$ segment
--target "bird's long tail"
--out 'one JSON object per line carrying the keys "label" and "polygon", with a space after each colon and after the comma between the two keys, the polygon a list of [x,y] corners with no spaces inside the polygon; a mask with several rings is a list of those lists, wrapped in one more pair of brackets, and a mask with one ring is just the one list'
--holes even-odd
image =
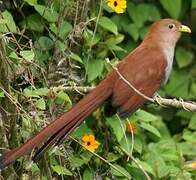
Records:
{"label": "bird's long tail", "polygon": [[21,146],[8,152],[4,154],[0,157],[0,169],[2,169],[11,164],[15,162],[16,159],[31,152],[33,149],[42,146],[37,152],[34,157],[36,158],[37,157],[50,146],[54,144],[58,144],[57,145],[63,141],[65,137],[67,137],[81,122],[101,105],[107,98],[111,96],[112,92],[112,89],[109,82],[105,80],[104,79],[96,88],[96,89],[91,92],[87,95],[68,111],[54,121],[40,132],[33,137],[31,138]]}

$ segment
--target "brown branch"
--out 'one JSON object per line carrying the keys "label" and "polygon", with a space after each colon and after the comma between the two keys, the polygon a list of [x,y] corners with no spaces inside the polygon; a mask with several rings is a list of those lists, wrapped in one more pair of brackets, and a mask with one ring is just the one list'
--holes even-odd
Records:
{"label": "brown branch", "polygon": [[171,99],[163,98],[159,96],[155,96],[152,98],[147,96],[140,91],[135,88],[118,70],[117,68],[110,63],[109,59],[106,59],[106,62],[110,64],[115,71],[116,71],[120,78],[121,79],[135,92],[142,97],[147,100],[153,103],[163,106],[179,108],[182,108],[187,111],[196,112],[196,103],[194,102],[187,102],[180,98],[179,100],[175,99]]}
{"label": "brown branch", "polygon": [[159,97],[155,97],[154,99],[155,103],[159,104],[163,106],[169,107],[182,108],[187,111],[196,112],[196,103],[191,101],[190,102],[186,101],[184,101],[184,100],[180,98],[179,100],[175,99],[171,99]]}
{"label": "brown branch", "polygon": [[[122,81],[124,81],[132,90],[145,99],[153,103],[157,104],[161,106],[168,107],[182,108],[187,111],[196,112],[196,102],[186,101],[180,98],[179,100],[175,99],[161,98],[163,97],[157,96],[156,96],[152,98],[147,96],[138,90],[119,72],[117,68],[112,65],[108,60],[106,60],[112,67],[117,73]],[[96,87],[92,87],[86,86],[88,87],[78,86],[61,86],[59,87],[55,87],[51,88],[55,91],[61,91],[59,90],[69,91],[76,91],[81,94],[84,93],[86,93],[93,90]]]}
{"label": "brown branch", "polygon": [[[163,97],[156,96],[152,98],[145,98],[146,96],[141,93],[141,92],[134,88],[136,93],[139,92],[138,94],[142,96],[144,98],[148,100],[153,103],[166,107],[170,107],[181,108],[185,109],[187,111],[196,112],[196,102],[186,101],[180,98],[179,100],[175,99],[161,98]],[[95,87],[85,86],[60,86],[58,87],[52,87],[51,89],[56,92],[59,91],[63,90],[64,91],[76,91],[81,94],[90,92],[91,91],[94,89],[95,89]],[[132,89],[133,86],[125,79],[126,80],[125,83],[128,83],[129,87]],[[124,77],[122,80],[124,81]]]}
{"label": "brown branch", "polygon": [[131,154],[124,149],[120,147],[121,150],[134,162],[143,173],[145,176],[147,180],[152,180],[150,177],[139,162],[138,159],[135,158],[131,155],[133,154]]}
{"label": "brown branch", "polygon": [[126,79],[118,70],[117,67],[113,66],[110,62],[109,59],[106,59],[106,62],[112,66],[112,67],[116,72],[119,76],[120,78],[121,79],[135,92],[142,97],[147,100],[154,103],[154,100],[151,98],[147,96],[140,91],[138,90],[127,80]]}
{"label": "brown branch", "polygon": [[51,90],[55,92],[62,91],[70,92],[75,91],[79,93],[80,94],[87,93],[93,90],[94,88],[95,90],[95,87],[85,86],[59,86],[57,87],[51,87]]}

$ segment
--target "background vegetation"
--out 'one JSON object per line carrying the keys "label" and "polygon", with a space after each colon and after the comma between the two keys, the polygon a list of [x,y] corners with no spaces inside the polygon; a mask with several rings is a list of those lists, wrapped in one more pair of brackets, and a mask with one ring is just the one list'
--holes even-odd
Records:
{"label": "background vegetation", "polygon": [[[169,17],[176,19],[190,26],[193,32],[190,36],[184,34],[176,49],[174,68],[168,84],[160,90],[159,94],[164,97],[179,98],[196,101],[196,65],[195,61],[196,39],[196,0],[128,0],[128,7],[125,13],[117,14],[110,9],[104,0],[16,0],[2,0],[0,4],[0,30],[1,34],[0,43],[0,142],[2,153],[7,149],[12,149],[18,146],[44,127],[53,119],[69,109],[76,102],[93,86],[97,85],[111,69],[104,59],[109,58],[114,65],[139,44],[145,35],[150,24],[159,19]],[[196,114],[181,109],[161,107],[147,103],[143,108],[128,118],[131,123],[133,131],[127,127],[127,120],[121,122],[117,116],[105,118],[102,107],[95,112],[72,134],[72,139],[68,138],[59,148],[52,148],[40,158],[38,162],[34,163],[30,161],[31,155],[19,159],[13,166],[1,172],[2,179],[86,179],[130,179],[131,177],[135,180],[152,179],[169,179],[174,180],[189,179],[196,179]],[[99,143],[99,147],[96,151],[97,155],[89,152],[81,147],[82,137],[86,134],[93,134]],[[75,90],[79,86],[79,90]]]}

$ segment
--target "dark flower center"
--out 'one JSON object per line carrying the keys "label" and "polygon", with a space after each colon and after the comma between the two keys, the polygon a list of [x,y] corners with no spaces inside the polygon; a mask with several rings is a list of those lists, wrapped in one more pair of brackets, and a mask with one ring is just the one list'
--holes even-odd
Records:
{"label": "dark flower center", "polygon": [[87,142],[87,146],[90,146],[91,143],[89,142]]}
{"label": "dark flower center", "polygon": [[118,5],[117,1],[114,1],[114,6],[116,7]]}

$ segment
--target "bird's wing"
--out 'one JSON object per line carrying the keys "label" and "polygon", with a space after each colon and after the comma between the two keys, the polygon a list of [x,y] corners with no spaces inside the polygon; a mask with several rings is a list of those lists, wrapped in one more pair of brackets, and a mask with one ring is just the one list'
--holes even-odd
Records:
{"label": "bird's wing", "polygon": [[[126,58],[124,62],[120,63],[117,67],[119,71],[123,76],[127,80],[138,90],[147,96],[151,98],[159,88],[161,84],[165,77],[165,71],[167,64],[167,62],[164,55],[158,47],[151,48],[145,47],[140,47],[128,56]],[[118,111],[120,116],[124,117],[133,112],[143,105],[146,100],[135,92],[119,77],[114,86],[113,92],[112,103],[112,107],[118,107]]]}

